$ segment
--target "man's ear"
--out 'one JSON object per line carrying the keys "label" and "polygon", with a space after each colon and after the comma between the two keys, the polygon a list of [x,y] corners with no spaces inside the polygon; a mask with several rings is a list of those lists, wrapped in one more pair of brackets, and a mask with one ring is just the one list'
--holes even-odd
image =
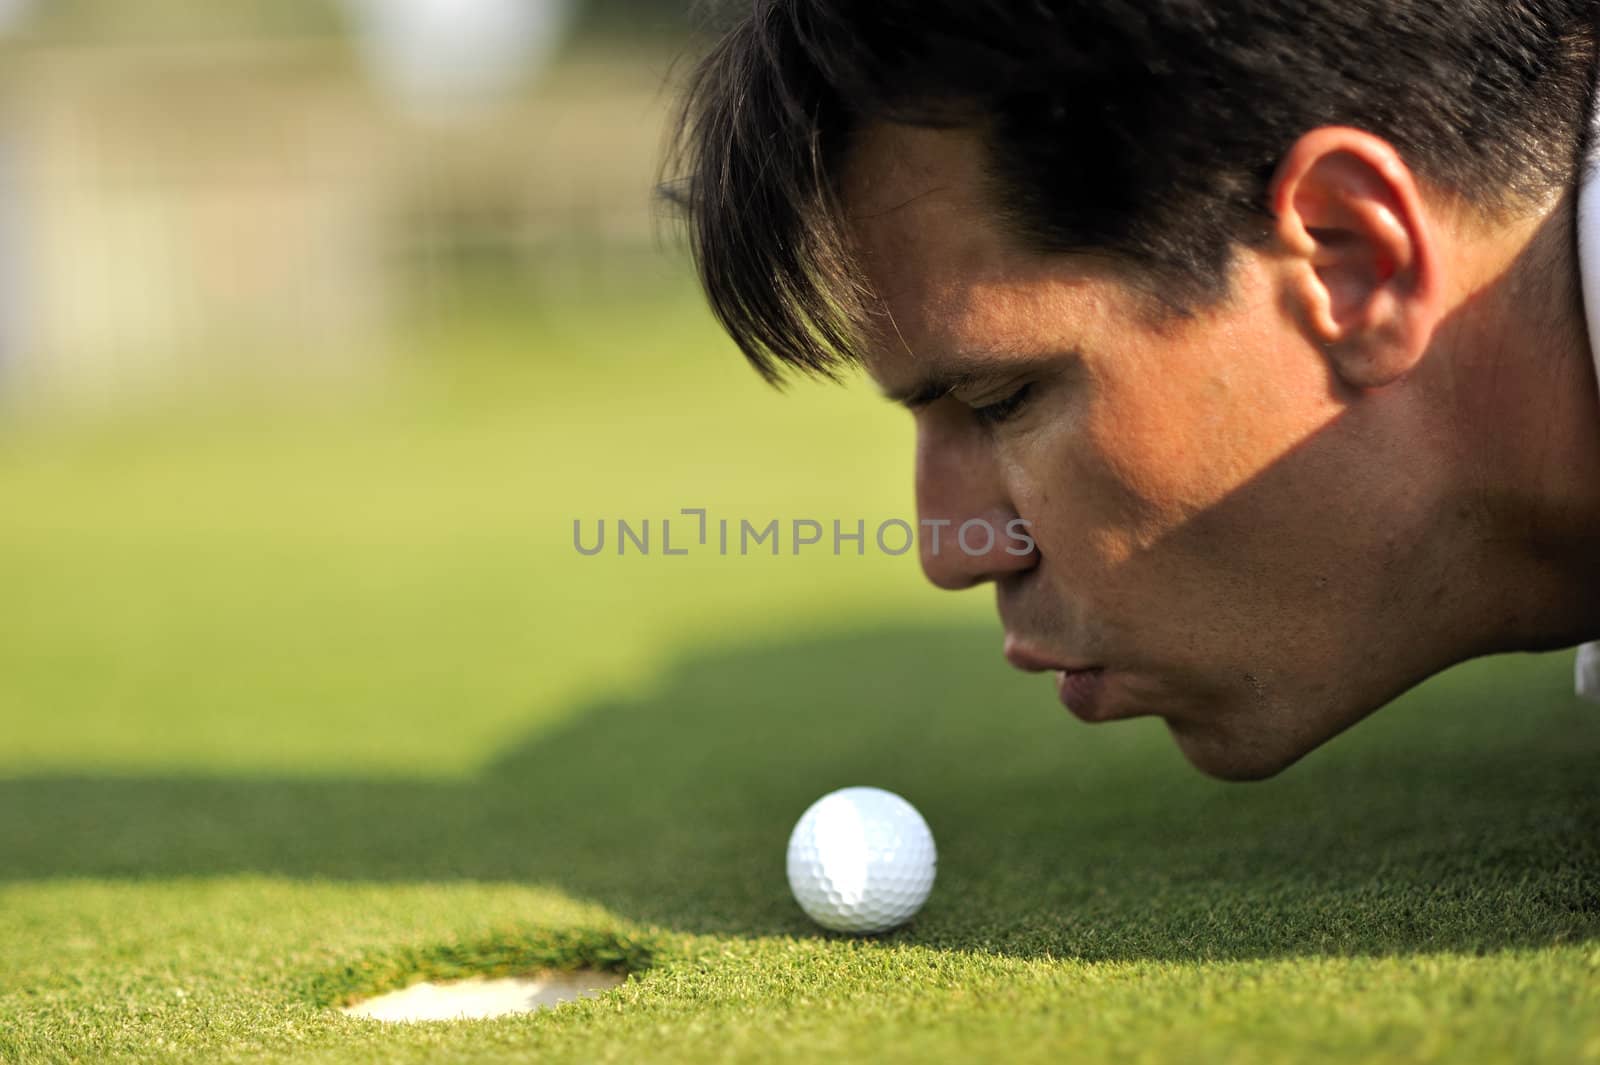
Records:
{"label": "man's ear", "polygon": [[1423,356],[1444,309],[1439,234],[1427,214],[1413,174],[1389,143],[1358,129],[1324,126],[1301,136],[1279,166],[1269,193],[1279,239],[1294,260],[1294,295],[1311,330],[1328,355],[1333,371],[1349,386],[1365,389],[1381,387],[1406,375]]}

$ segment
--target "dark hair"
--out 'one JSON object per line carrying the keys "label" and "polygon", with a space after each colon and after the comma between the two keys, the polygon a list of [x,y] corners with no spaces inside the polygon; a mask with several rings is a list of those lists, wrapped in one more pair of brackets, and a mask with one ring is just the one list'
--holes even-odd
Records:
{"label": "dark hair", "polygon": [[830,376],[859,356],[856,335],[870,296],[851,255],[838,195],[838,173],[855,131],[871,120],[972,127],[983,134],[994,201],[1009,229],[1037,251],[1106,254],[1161,284],[1168,304],[1189,308],[1225,296],[1235,248],[1270,234],[1265,195],[1274,168],[1300,134],[1324,124],[1352,125],[1389,140],[1420,176],[1496,217],[1527,209],[1572,180],[1581,157],[1596,57],[1598,0],[754,0],[699,66],[685,99],[671,158],[700,276],[716,315],[762,374],[776,380],[785,365]]}

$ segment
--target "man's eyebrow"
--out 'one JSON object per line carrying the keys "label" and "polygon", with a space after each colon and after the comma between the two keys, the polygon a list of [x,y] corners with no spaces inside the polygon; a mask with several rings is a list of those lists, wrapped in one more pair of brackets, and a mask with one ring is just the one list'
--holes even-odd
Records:
{"label": "man's eyebrow", "polygon": [[881,390],[887,400],[914,410],[927,405],[963,387],[1028,371],[1052,360],[1053,356],[1042,356],[1020,359],[1014,355],[999,356],[990,355],[957,365],[931,368],[918,380],[907,386]]}
{"label": "man's eyebrow", "polygon": [[888,400],[914,410],[932,403],[973,380],[977,375],[971,372],[932,372],[908,387],[884,390],[883,395]]}

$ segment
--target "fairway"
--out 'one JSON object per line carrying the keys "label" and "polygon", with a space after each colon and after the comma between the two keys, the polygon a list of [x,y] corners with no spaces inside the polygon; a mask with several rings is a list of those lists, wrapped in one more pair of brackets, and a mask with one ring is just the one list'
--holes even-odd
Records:
{"label": "fairway", "polygon": [[[379,387],[313,404],[260,398],[105,421],[1,426],[0,431],[0,1061],[626,1062],[772,1061],[1327,1062],[1600,1061],[1600,710],[1572,696],[1570,653],[1482,660],[1437,678],[1271,782],[1227,786],[1196,774],[1153,720],[1090,729],[1060,709],[1046,680],[1007,669],[987,592],[955,596],[926,587],[911,555],[579,555],[572,523],[666,518],[693,506],[733,520],[910,518],[910,422],[861,385],[771,392],[745,369],[670,263],[620,303],[530,300],[415,331],[404,360]],[[889,788],[917,804],[938,840],[939,876],[925,910],[902,931],[867,940],[821,933],[789,897],[783,851],[796,817],[823,792],[857,783]],[[630,974],[620,989],[540,1015],[388,1027],[338,1013],[353,998],[429,979],[584,966]]]}

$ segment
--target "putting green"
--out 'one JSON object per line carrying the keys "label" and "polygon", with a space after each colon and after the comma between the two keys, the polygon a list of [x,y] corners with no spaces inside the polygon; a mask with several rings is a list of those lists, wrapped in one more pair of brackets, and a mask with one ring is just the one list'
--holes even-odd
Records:
{"label": "putting green", "polygon": [[[424,333],[388,385],[354,405],[243,404],[104,425],[13,428],[0,438],[0,579],[9,605],[0,624],[0,1061],[603,1061],[612,1060],[1465,1061],[1600,1061],[1600,715],[1570,695],[1570,655],[1490,659],[1439,677],[1272,782],[1224,786],[1196,775],[1153,721],[1089,729],[1054,707],[1046,682],[1006,670],[986,597],[926,590],[909,556],[581,557],[571,547],[572,519],[658,518],[695,505],[728,517],[881,519],[909,515],[909,426],[864,389],[771,394],[745,373],[682,285],[631,300],[629,313],[539,308]],[[792,821],[819,794],[855,782],[893,788],[920,806],[940,843],[940,881],[916,923],[877,941],[827,936],[808,925],[786,893],[782,852]],[[344,1016],[333,1006],[413,981],[581,967],[632,973],[617,991],[532,1016],[394,1027]]]}

